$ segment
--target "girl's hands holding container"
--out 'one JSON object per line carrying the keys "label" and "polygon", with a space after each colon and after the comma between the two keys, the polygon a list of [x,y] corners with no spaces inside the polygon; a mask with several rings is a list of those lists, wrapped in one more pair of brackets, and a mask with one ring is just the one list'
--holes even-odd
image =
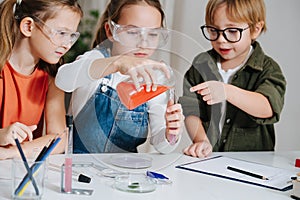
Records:
{"label": "girl's hands holding container", "polygon": [[167,79],[170,79],[170,72],[166,64],[162,62],[155,61],[150,59],[140,58],[132,56],[122,55],[112,63],[112,64],[116,66],[118,71],[123,74],[128,75],[130,76],[136,88],[136,90],[140,90],[141,87],[140,82],[140,78],[142,78],[144,83],[146,84],[146,90],[147,92],[156,90],[158,81],[155,73],[154,70],[158,70],[162,71],[165,75]]}
{"label": "girl's hands holding container", "polygon": [[163,62],[157,62],[152,60],[144,59],[139,63],[137,67],[127,70],[126,74],[130,75],[130,78],[123,81],[118,84],[116,88],[119,97],[122,103],[130,110],[131,110],[142,104],[174,87],[175,83],[173,72],[171,68],[166,66]]}

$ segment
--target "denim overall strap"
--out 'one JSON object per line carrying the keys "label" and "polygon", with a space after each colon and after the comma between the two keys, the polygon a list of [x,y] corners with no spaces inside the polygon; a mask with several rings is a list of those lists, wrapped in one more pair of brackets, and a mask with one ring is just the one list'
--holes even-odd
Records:
{"label": "denim overall strap", "polygon": [[145,142],[148,132],[148,119],[147,104],[144,104],[132,110],[128,110],[120,101],[118,96],[115,90],[108,86],[103,84],[100,84],[96,92],[89,100],[74,120],[75,129],[74,127],[74,153],[82,153],[123,152],[137,152],[136,147]]}
{"label": "denim overall strap", "polygon": [[119,152],[137,152],[137,146],[145,142],[148,132],[148,113],[147,111],[148,107],[146,103],[132,110],[128,110],[120,101],[118,96],[116,90],[107,85],[111,76],[103,78],[96,91],[88,101],[74,120],[74,153],[93,153],[112,152],[110,153]]}

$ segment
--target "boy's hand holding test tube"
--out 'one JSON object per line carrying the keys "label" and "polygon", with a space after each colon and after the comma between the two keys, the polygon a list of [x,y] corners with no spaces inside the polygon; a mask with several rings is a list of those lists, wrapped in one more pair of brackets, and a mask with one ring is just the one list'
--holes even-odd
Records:
{"label": "boy's hand holding test tube", "polygon": [[169,99],[166,113],[167,125],[167,131],[166,136],[170,144],[172,145],[176,144],[176,143],[178,140],[180,132],[180,123],[182,123],[184,118],[181,112],[178,111],[182,111],[181,106],[180,104],[176,104],[177,100],[176,99],[175,90],[174,86],[173,88],[170,88],[170,95]]}

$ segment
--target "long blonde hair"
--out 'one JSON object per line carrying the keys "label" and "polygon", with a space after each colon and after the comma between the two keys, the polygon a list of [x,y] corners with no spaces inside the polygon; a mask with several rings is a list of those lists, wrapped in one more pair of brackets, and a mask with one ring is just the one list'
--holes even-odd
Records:
{"label": "long blonde hair", "polygon": [[[0,46],[1,50],[0,61],[0,72],[10,56],[16,41],[21,38],[21,33],[19,28],[21,20],[26,17],[37,17],[44,21],[54,17],[60,8],[66,7],[72,10],[77,13],[82,17],[83,13],[81,8],[77,0],[17,0],[4,0],[0,5]],[[57,69],[57,65],[52,65],[40,60],[38,67],[43,70],[47,71],[51,76],[55,76]]]}

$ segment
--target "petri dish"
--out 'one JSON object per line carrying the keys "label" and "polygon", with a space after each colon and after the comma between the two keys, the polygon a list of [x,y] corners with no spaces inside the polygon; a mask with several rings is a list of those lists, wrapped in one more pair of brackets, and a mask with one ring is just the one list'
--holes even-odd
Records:
{"label": "petri dish", "polygon": [[127,173],[118,171],[113,169],[108,168],[106,169],[101,170],[100,174],[105,177],[114,178],[119,175],[129,174]]}
{"label": "petri dish", "polygon": [[150,192],[155,191],[156,187],[155,183],[149,179],[146,175],[142,174],[128,174],[126,175],[120,175],[115,178],[114,187],[119,190],[121,191],[135,193],[146,193]]}
{"label": "petri dish", "polygon": [[113,155],[110,160],[111,164],[118,167],[126,168],[137,169],[148,168],[152,166],[152,158],[147,156],[143,155],[143,157],[135,155],[121,154],[117,154],[119,155]]}

